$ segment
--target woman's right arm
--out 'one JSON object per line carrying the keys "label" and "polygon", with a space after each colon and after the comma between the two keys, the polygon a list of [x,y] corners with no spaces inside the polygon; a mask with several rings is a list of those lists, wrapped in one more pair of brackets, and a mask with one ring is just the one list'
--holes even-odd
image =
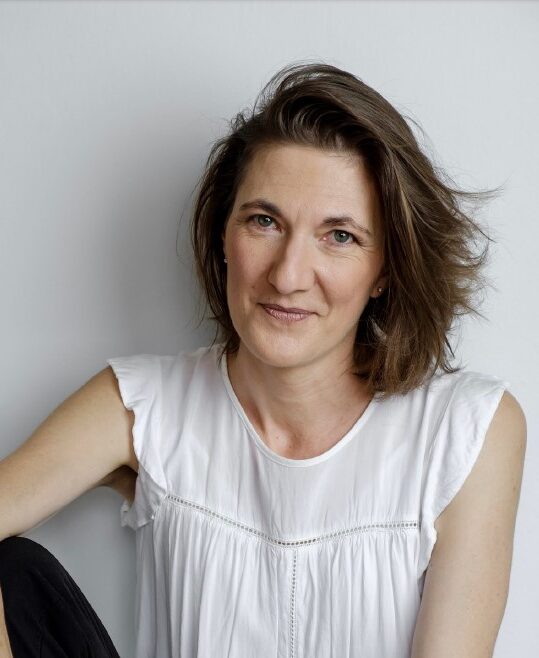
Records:
{"label": "woman's right arm", "polygon": [[105,485],[114,486],[117,473],[125,473],[127,466],[138,473],[138,462],[133,449],[132,432],[134,413],[124,407],[117,381],[112,368],[108,366],[95,375],[57,407],[15,451],[0,461],[0,541],[10,536],[19,535],[42,523],[82,494],[98,486]]}

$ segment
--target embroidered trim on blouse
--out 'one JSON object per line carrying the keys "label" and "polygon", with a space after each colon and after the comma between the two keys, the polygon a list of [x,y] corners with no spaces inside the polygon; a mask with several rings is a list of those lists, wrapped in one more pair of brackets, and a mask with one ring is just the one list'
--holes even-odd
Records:
{"label": "embroidered trim on blouse", "polygon": [[295,612],[296,579],[297,552],[296,548],[293,553],[290,599],[290,634],[289,638],[290,654],[290,658],[294,658],[295,654],[295,623],[296,619]]}
{"label": "embroidered trim on blouse", "polygon": [[285,540],[272,537],[263,532],[231,518],[216,512],[206,507],[196,503],[179,497],[172,494],[168,494],[164,497],[179,505],[195,509],[207,515],[218,519],[249,534],[253,535],[271,544],[287,547],[303,546],[310,545],[361,532],[381,530],[383,531],[392,530],[400,530],[417,529],[421,526],[418,521],[408,520],[371,523],[329,533],[312,538],[293,540]]}

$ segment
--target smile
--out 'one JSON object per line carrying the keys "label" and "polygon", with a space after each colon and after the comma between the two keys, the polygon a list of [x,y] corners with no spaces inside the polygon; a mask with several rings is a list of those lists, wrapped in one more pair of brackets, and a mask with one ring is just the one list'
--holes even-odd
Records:
{"label": "smile", "polygon": [[300,313],[286,312],[271,308],[262,305],[266,313],[272,317],[280,321],[288,324],[300,321],[310,317],[314,313]]}

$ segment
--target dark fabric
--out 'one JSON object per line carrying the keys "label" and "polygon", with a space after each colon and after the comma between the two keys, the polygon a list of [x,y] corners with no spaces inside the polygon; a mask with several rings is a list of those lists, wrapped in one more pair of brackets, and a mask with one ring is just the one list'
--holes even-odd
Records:
{"label": "dark fabric", "polygon": [[120,658],[103,624],[76,583],[56,557],[40,544],[26,537],[14,536],[0,541],[0,585],[2,592],[6,625],[14,658]]}

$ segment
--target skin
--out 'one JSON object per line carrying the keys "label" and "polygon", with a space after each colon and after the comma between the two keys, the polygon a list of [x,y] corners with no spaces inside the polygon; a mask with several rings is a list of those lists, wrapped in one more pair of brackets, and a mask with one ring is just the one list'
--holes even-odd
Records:
{"label": "skin", "polygon": [[[34,431],[29,438],[12,453],[0,461],[0,542],[7,537],[19,535],[39,525],[84,493],[98,486],[111,486],[132,503],[138,464],[133,448],[132,432],[134,413],[124,407],[116,379],[108,365],[62,402]],[[11,657],[2,601],[0,599],[0,658]]]}
{"label": "skin", "polygon": [[[290,458],[308,458],[326,451],[348,430],[370,401],[366,393],[350,373],[355,326],[369,298],[388,283],[383,275],[381,222],[376,194],[361,161],[304,147],[271,147],[257,155],[238,193],[223,234],[223,248],[228,261],[227,296],[233,324],[241,339],[239,351],[228,359],[229,376],[237,396],[260,437],[277,453]],[[520,404],[510,392],[505,390],[488,429],[480,454],[462,488],[436,520],[437,539],[427,572],[414,634],[411,658],[491,658],[508,596],[514,534],[526,446],[526,420]],[[339,250],[335,232],[319,225],[323,217],[343,212],[357,218],[374,233],[372,238]],[[267,316],[260,302],[305,308],[316,312],[306,321],[286,326]],[[284,217],[278,218],[262,209],[238,210],[244,202],[260,197],[270,200],[280,208]],[[260,213],[269,219],[247,217]]]}
{"label": "skin", "polygon": [[411,658],[492,658],[496,640],[504,613],[508,596],[516,519],[521,487],[527,439],[526,419],[521,406],[513,395],[505,391],[489,427],[478,458],[463,486],[435,522],[437,538],[426,575],[421,604],[415,628]]}
{"label": "skin", "polygon": [[3,601],[2,594],[0,588],[0,658],[13,658],[6,626],[5,624],[4,611]]}
{"label": "skin", "polygon": [[[353,339],[357,322],[369,297],[378,295],[377,286],[385,287],[381,247],[382,238],[376,194],[360,161],[301,147],[278,147],[259,154],[239,191],[222,239],[228,263],[227,293],[233,321],[241,339],[240,352],[229,360],[229,375],[235,392],[261,437],[275,452],[291,458],[309,458],[327,450],[346,432],[369,402],[369,397],[350,373]],[[507,390],[503,395],[486,434],[481,452],[462,488],[436,521],[437,539],[427,573],[413,640],[411,658],[491,658],[507,599],[516,518],[526,446],[526,418],[517,400]],[[133,412],[124,409],[114,377],[108,367],[63,403],[14,454],[0,462],[0,501],[17,499],[17,516],[9,518],[10,505],[3,506],[5,535],[24,532],[90,488],[109,485],[132,503],[138,466],[132,447]],[[371,241],[360,236],[365,244],[340,247],[337,238],[346,235],[319,225],[323,217],[340,213],[352,214],[374,233]],[[266,315],[259,302],[303,307],[316,312],[310,319],[287,327]],[[275,221],[243,222],[249,214],[266,214],[262,209],[239,214],[239,205],[257,196],[272,200],[283,212],[284,218]],[[12,658],[5,623],[0,589],[0,658]]]}
{"label": "skin", "polygon": [[[239,351],[228,358],[229,376],[236,394],[257,431],[271,449],[289,458],[308,458],[326,451],[339,440],[363,412],[371,398],[351,372],[354,338],[359,318],[369,299],[379,295],[377,288],[386,286],[383,257],[383,237],[379,203],[374,185],[361,158],[301,146],[270,146],[257,153],[238,192],[223,233],[223,248],[227,261],[227,298],[232,320],[241,340]],[[289,325],[282,324],[267,314],[260,303],[271,303],[315,311],[307,320]],[[372,233],[372,238],[343,225],[331,227],[320,225],[324,217],[348,214]],[[278,206],[284,216],[279,218],[259,208],[240,211],[241,205],[261,196]]]}

